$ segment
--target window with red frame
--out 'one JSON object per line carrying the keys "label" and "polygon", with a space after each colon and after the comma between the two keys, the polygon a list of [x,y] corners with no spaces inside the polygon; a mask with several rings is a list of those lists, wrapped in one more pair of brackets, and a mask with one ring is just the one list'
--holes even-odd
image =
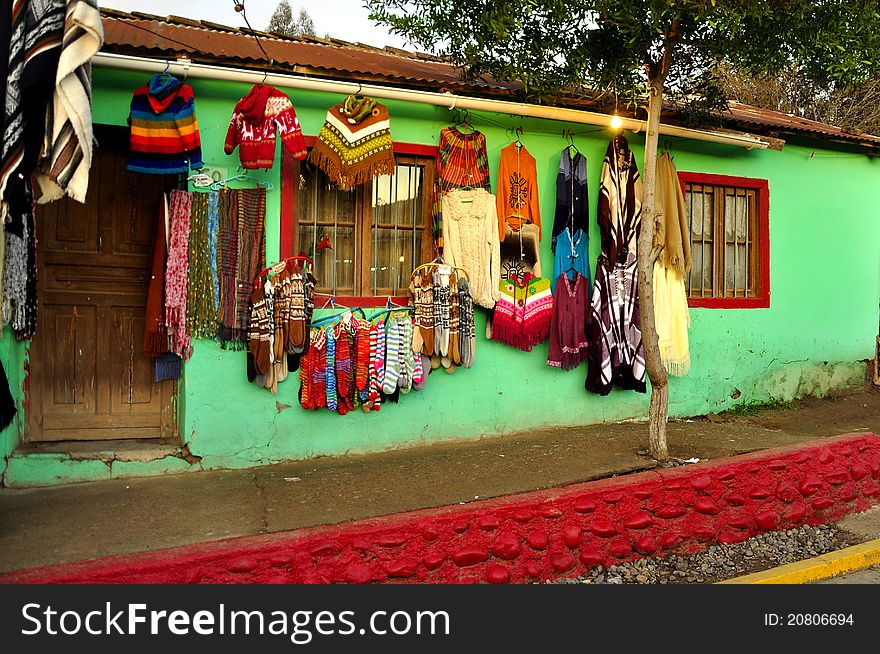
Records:
{"label": "window with red frame", "polygon": [[319,292],[342,297],[364,298],[407,295],[412,269],[432,258],[431,203],[434,180],[434,157],[424,155],[396,153],[396,174],[382,176],[344,193],[319,169],[309,163],[289,160],[284,175],[291,175],[289,211],[291,219],[282,221],[282,230],[289,230],[290,251],[304,253],[314,261]]}
{"label": "window with red frame", "polygon": [[687,216],[690,229],[690,244],[693,264],[687,282],[689,305],[700,307],[769,307],[769,188],[767,180],[683,172],[678,175],[683,186]]}

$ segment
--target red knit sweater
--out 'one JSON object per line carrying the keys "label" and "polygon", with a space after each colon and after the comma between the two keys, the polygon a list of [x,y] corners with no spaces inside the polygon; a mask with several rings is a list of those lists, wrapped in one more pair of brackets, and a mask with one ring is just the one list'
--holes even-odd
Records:
{"label": "red knit sweater", "polygon": [[255,85],[247,95],[239,101],[233,112],[226,138],[224,150],[230,155],[238,145],[242,167],[246,169],[271,168],[274,163],[276,136],[276,128],[285,147],[298,159],[304,159],[307,154],[306,146],[295,110],[287,95],[270,86]]}

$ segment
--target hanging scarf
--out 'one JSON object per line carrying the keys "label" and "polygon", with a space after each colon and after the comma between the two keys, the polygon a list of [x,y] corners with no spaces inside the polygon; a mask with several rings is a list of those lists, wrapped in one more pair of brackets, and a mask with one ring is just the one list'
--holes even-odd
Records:
{"label": "hanging scarf", "polygon": [[248,318],[248,299],[255,276],[265,267],[265,231],[266,203],[265,188],[253,189],[241,189],[220,193],[218,205],[219,221],[219,241],[220,323],[217,335],[222,345],[240,349],[246,341]]}
{"label": "hanging scarf", "polygon": [[677,376],[687,375],[690,369],[688,333],[690,322],[685,279],[691,267],[690,243],[686,236],[689,232],[683,194],[676,170],[669,154],[664,152],[657,159],[656,205],[660,213],[656,224],[655,244],[663,244],[663,249],[654,265],[653,278],[655,322],[658,335],[661,358],[669,374]]}
{"label": "hanging scarf", "polygon": [[[8,208],[11,221],[4,231],[6,244],[4,256],[2,314],[2,323],[11,323],[16,339],[22,341],[30,338],[36,333],[37,315],[37,300],[36,241],[34,213],[35,209],[31,192],[30,182],[26,179],[22,195],[12,198]],[[20,229],[20,236],[17,229],[9,229],[16,224]]]}
{"label": "hanging scarf", "polygon": [[167,240],[166,229],[166,224],[168,209],[167,197],[163,194],[154,244],[151,267],[151,274],[147,297],[145,316],[144,352],[147,357],[154,358],[168,350],[168,336],[164,321],[164,290]]}
{"label": "hanging scarf", "polygon": [[165,282],[165,323],[170,339],[169,350],[187,361],[191,353],[190,337],[186,329],[188,258],[188,244],[190,229],[190,216],[192,200],[192,194],[184,191],[174,190],[170,192],[170,237]]}
{"label": "hanging scarf", "polygon": [[192,197],[190,231],[188,247],[187,329],[192,338],[215,337],[217,330],[216,313],[213,290],[213,283],[209,231],[209,197],[207,193],[194,193]]}
{"label": "hanging scarf", "polygon": [[219,310],[220,294],[218,266],[218,249],[219,227],[219,200],[217,192],[213,191],[208,193],[208,248],[210,255],[211,277],[214,300],[214,309],[215,319]]}
{"label": "hanging scarf", "polygon": [[656,208],[659,215],[655,226],[654,245],[664,245],[657,260],[666,268],[675,268],[683,278],[690,272],[691,260],[688,219],[684,196],[676,169],[669,154],[665,152],[657,157]]}
{"label": "hanging scarf", "polygon": [[218,272],[220,291],[219,297],[220,303],[218,314],[219,325],[218,330],[218,337],[222,347],[232,343],[234,347],[239,347],[239,342],[232,326],[235,322],[236,307],[236,270],[238,259],[238,227],[237,208],[234,203],[238,195],[231,191],[223,190],[218,193]]}
{"label": "hanging scarf", "polygon": [[327,113],[325,122],[319,133],[310,155],[310,161],[326,173],[331,180],[344,192],[381,175],[393,175],[396,167],[388,111],[386,107],[366,97],[350,95],[342,102],[330,108]]}

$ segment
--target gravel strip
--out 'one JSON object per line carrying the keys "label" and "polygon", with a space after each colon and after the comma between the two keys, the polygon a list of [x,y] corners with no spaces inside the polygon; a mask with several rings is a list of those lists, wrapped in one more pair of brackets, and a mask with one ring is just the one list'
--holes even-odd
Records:
{"label": "gravel strip", "polygon": [[613,584],[656,584],[711,583],[783,565],[847,547],[860,542],[858,538],[831,525],[821,525],[814,527],[805,525],[795,529],[763,533],[735,545],[714,544],[702,552],[683,555],[672,555],[662,558],[646,558],[622,563],[606,568],[598,565],[579,578],[561,579],[554,583]]}

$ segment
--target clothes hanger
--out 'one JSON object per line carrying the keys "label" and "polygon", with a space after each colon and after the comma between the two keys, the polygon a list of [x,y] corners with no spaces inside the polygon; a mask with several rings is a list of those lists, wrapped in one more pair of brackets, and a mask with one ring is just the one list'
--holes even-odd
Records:
{"label": "clothes hanger", "polygon": [[[469,110],[465,109],[460,109],[463,113],[463,118],[459,120],[452,126],[458,131],[464,133],[472,133],[476,131],[469,121],[470,115]],[[471,130],[470,132],[462,132],[461,128],[465,128]]]}
{"label": "clothes hanger", "polygon": [[222,180],[214,182],[210,185],[211,190],[219,191],[221,186],[226,186],[230,181],[241,180],[251,181],[255,183],[259,186],[268,190],[272,190],[273,186],[271,182],[265,181],[251,176],[245,173],[240,173]]}
{"label": "clothes hanger", "polygon": [[518,126],[515,131],[517,138],[513,143],[518,151],[525,147],[521,140],[521,136],[524,132],[523,128],[522,126]]}
{"label": "clothes hanger", "polygon": [[268,68],[264,69],[264,73],[261,81],[259,82],[258,87],[263,87],[267,79],[269,70],[271,69],[274,64],[274,59],[270,58],[269,64]]}
{"label": "clothes hanger", "polygon": [[664,139],[663,144],[663,151],[669,156],[670,160],[670,161],[674,161],[674,156],[671,154],[670,149],[670,142],[668,139]]}
{"label": "clothes hanger", "polygon": [[469,280],[469,276],[467,272],[464,268],[446,263],[440,255],[430,262],[422,264],[414,269],[411,274],[411,281],[420,270],[434,266],[444,265],[456,270],[464,274],[465,278]]}
{"label": "clothes hanger", "polygon": [[569,152],[570,157],[572,148],[577,155],[581,154],[578,148],[575,143],[571,129],[570,128],[563,131],[563,137],[565,137],[569,140],[569,144],[566,146]]}

